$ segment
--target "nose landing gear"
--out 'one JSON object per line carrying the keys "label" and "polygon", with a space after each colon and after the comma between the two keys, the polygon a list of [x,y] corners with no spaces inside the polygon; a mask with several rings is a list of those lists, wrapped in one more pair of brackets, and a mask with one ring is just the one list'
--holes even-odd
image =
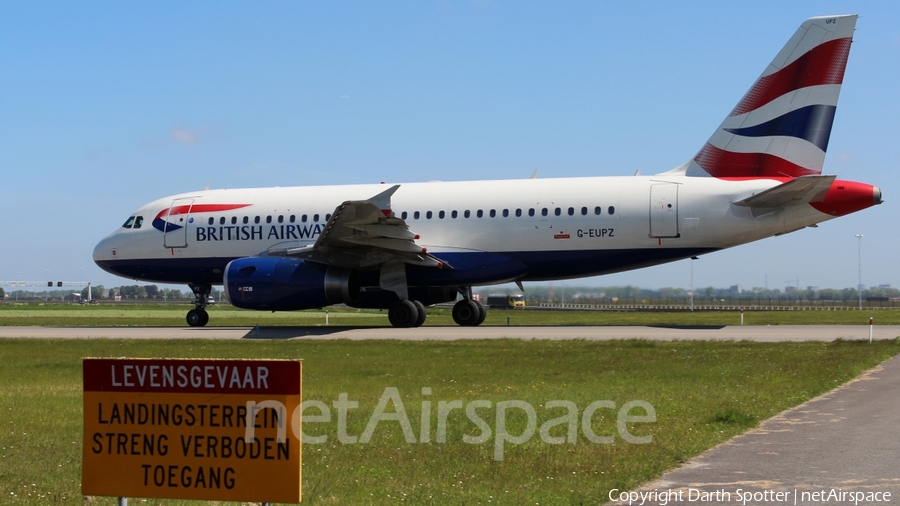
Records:
{"label": "nose landing gear", "polygon": [[192,284],[189,285],[194,295],[194,301],[195,309],[191,310],[187,313],[186,320],[189,326],[194,327],[201,327],[206,325],[209,321],[209,315],[205,309],[208,298],[211,292],[211,285],[207,284]]}

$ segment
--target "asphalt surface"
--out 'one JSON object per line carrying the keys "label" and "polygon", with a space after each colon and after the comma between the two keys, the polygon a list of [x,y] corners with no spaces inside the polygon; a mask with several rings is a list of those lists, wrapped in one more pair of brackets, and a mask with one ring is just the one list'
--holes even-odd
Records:
{"label": "asphalt surface", "polygon": [[[829,341],[837,339],[856,340],[869,339],[869,325],[852,326],[748,326],[692,327],[600,326],[534,327],[427,327],[400,329],[388,327],[354,328],[330,326],[312,327],[205,327],[201,328],[149,327],[0,327],[0,338],[22,337],[27,338],[84,338],[181,339],[188,338],[211,339],[334,339],[367,340],[375,339],[412,340],[498,339],[502,338],[563,340],[570,339],[601,340],[623,339],[674,340],[745,340],[765,342],[794,341]],[[873,339],[891,339],[900,336],[900,326],[877,326],[872,327]]]}
{"label": "asphalt surface", "polygon": [[[638,493],[664,493],[656,500],[645,501],[643,505],[719,504],[774,505],[864,505],[895,504],[900,502],[900,355],[844,386],[763,422],[759,428],[732,439],[634,491]],[[701,501],[705,491],[710,501]]]}

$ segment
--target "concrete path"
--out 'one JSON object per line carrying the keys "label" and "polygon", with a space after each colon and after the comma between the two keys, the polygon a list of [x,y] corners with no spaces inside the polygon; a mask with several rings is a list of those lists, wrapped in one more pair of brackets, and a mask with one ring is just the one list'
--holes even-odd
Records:
{"label": "concrete path", "polygon": [[[652,500],[645,500],[642,505],[733,504],[777,506],[784,505],[872,505],[900,503],[900,355],[850,383],[763,422],[760,427],[714,448],[634,492],[664,494]],[[612,504],[624,503],[615,499]]]}

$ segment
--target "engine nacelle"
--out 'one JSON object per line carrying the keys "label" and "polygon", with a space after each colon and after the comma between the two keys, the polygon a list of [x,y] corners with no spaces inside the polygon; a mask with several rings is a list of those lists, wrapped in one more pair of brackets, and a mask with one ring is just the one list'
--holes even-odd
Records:
{"label": "engine nacelle", "polygon": [[360,289],[359,277],[356,270],[332,267],[291,258],[273,257],[248,257],[230,261],[224,272],[224,286],[226,296],[234,307],[246,309],[278,311],[297,310],[316,308],[339,303],[351,303],[357,299]]}

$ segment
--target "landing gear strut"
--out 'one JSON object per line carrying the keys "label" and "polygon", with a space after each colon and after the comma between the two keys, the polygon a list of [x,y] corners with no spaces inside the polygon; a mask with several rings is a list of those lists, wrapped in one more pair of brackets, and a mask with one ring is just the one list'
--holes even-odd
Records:
{"label": "landing gear strut", "polygon": [[186,320],[189,326],[194,327],[201,327],[206,325],[209,320],[209,316],[205,309],[208,297],[211,292],[211,285],[207,284],[192,284],[189,285],[194,295],[194,301],[195,309],[191,310],[187,313]]}
{"label": "landing gear strut", "polygon": [[471,287],[461,287],[460,291],[464,298],[455,304],[452,311],[452,316],[455,322],[461,326],[477,326],[484,322],[486,315],[486,311],[484,307],[480,302],[473,300],[472,296]]}

